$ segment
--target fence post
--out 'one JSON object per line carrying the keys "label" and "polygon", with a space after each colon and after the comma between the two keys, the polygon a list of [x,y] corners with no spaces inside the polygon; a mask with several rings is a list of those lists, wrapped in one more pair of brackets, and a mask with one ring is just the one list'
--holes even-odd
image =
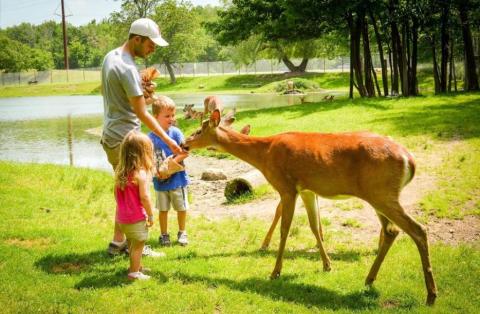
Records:
{"label": "fence post", "polygon": [[222,59],[221,63],[222,69],[222,75],[226,74],[225,73],[224,67],[224,63]]}
{"label": "fence post", "polygon": [[4,74],[2,71],[1,75],[2,79],[2,86],[6,85],[5,84],[4,79]]}
{"label": "fence post", "polygon": [[196,65],[195,61],[193,64],[193,77],[195,77]]}
{"label": "fence post", "polygon": [[85,68],[83,68],[83,79],[85,82]]}
{"label": "fence post", "polygon": [[68,83],[69,81],[69,70],[66,70],[66,79]]}
{"label": "fence post", "polygon": [[342,72],[343,74],[344,70],[344,64],[343,55],[341,58]]}
{"label": "fence post", "polygon": [[326,71],[326,61],[324,57],[323,62],[323,68],[324,72],[323,70],[324,74]]}
{"label": "fence post", "polygon": [[207,75],[208,77],[210,73],[209,70],[209,61],[207,61]]}

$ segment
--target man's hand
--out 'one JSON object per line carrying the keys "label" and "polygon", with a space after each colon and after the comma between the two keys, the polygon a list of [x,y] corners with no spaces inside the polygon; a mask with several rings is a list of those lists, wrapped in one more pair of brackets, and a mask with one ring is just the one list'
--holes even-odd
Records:
{"label": "man's hand", "polygon": [[173,139],[169,138],[168,137],[168,141],[166,143],[175,155],[181,154],[185,152],[183,150]]}

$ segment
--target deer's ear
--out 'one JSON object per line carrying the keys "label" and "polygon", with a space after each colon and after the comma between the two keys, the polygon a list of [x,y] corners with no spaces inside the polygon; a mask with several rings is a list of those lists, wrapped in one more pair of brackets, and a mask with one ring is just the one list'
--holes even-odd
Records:
{"label": "deer's ear", "polygon": [[221,119],[220,112],[218,109],[215,109],[212,113],[210,117],[210,125],[214,127],[217,127],[219,124]]}

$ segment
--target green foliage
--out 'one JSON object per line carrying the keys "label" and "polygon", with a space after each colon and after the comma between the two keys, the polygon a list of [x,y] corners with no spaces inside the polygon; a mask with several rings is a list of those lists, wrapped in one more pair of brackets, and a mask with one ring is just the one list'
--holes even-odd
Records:
{"label": "green foliage", "polygon": [[[30,312],[34,309],[41,313],[59,312],[80,313],[91,312],[114,313],[136,312],[139,308],[148,313],[211,312],[241,313],[245,312],[288,313],[369,313],[402,312],[429,313],[433,310],[424,305],[425,290],[417,248],[410,239],[403,237],[395,242],[385,260],[373,289],[364,289],[364,279],[375,256],[375,244],[340,239],[342,235],[339,231],[327,229],[325,245],[332,259],[333,271],[322,273],[318,250],[309,250],[316,245],[309,229],[305,214],[296,216],[292,224],[292,232],[287,242],[282,275],[278,280],[271,281],[268,276],[274,265],[279,233],[275,233],[270,250],[261,253],[258,249],[270,222],[243,218],[210,220],[203,217],[191,218],[188,223],[190,242],[189,247],[173,246],[162,250],[168,257],[160,259],[144,258],[143,263],[152,270],[153,279],[148,282],[130,282],[126,279],[127,257],[110,258],[106,253],[106,246],[111,237],[114,214],[111,174],[101,171],[46,165],[16,164],[0,162],[0,213],[2,217],[0,221],[0,302],[4,313]],[[447,246],[433,243],[430,247],[433,269],[439,290],[439,296],[433,311],[443,313],[475,313],[480,304],[477,297],[480,256],[478,248],[470,245]],[[160,228],[156,224],[151,230],[149,244],[158,250],[157,237]],[[171,224],[175,224],[175,216],[171,215]],[[462,281],[462,289],[458,289],[458,281]]]}
{"label": "green foliage", "polygon": [[285,80],[275,83],[275,91],[279,93],[283,93],[283,92],[287,91],[287,81],[293,81],[294,83],[294,88],[299,90],[306,91],[311,91],[318,90],[319,88],[318,84],[307,79],[298,78],[294,78],[290,80],[289,79]]}
{"label": "green foliage", "polygon": [[194,60],[204,51],[207,37],[200,23],[200,18],[192,8],[191,4],[187,2],[170,0],[166,0],[161,2],[155,9],[155,13],[153,18],[160,26],[162,35],[169,44],[168,46],[157,49],[151,58],[156,62],[163,63],[167,62],[171,64],[176,63]]}
{"label": "green foliage", "polygon": [[51,68],[53,64],[51,56],[47,53],[39,49],[35,49],[0,34],[0,45],[2,48],[0,52],[0,70],[7,72],[18,72],[34,68],[40,70]]}

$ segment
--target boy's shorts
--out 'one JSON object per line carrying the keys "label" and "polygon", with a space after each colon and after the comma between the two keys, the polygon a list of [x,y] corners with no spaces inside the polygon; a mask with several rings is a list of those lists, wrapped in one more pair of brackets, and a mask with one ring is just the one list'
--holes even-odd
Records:
{"label": "boy's shorts", "polygon": [[148,229],[146,225],[146,222],[147,221],[143,220],[136,223],[129,224],[125,224],[119,223],[120,230],[124,233],[128,241],[129,240],[133,240],[141,242],[145,242],[148,238]]}
{"label": "boy's shorts", "polygon": [[169,211],[172,205],[176,211],[186,211],[189,207],[188,200],[187,191],[186,187],[181,188],[183,187],[168,191],[156,191],[156,208],[160,211]]}

